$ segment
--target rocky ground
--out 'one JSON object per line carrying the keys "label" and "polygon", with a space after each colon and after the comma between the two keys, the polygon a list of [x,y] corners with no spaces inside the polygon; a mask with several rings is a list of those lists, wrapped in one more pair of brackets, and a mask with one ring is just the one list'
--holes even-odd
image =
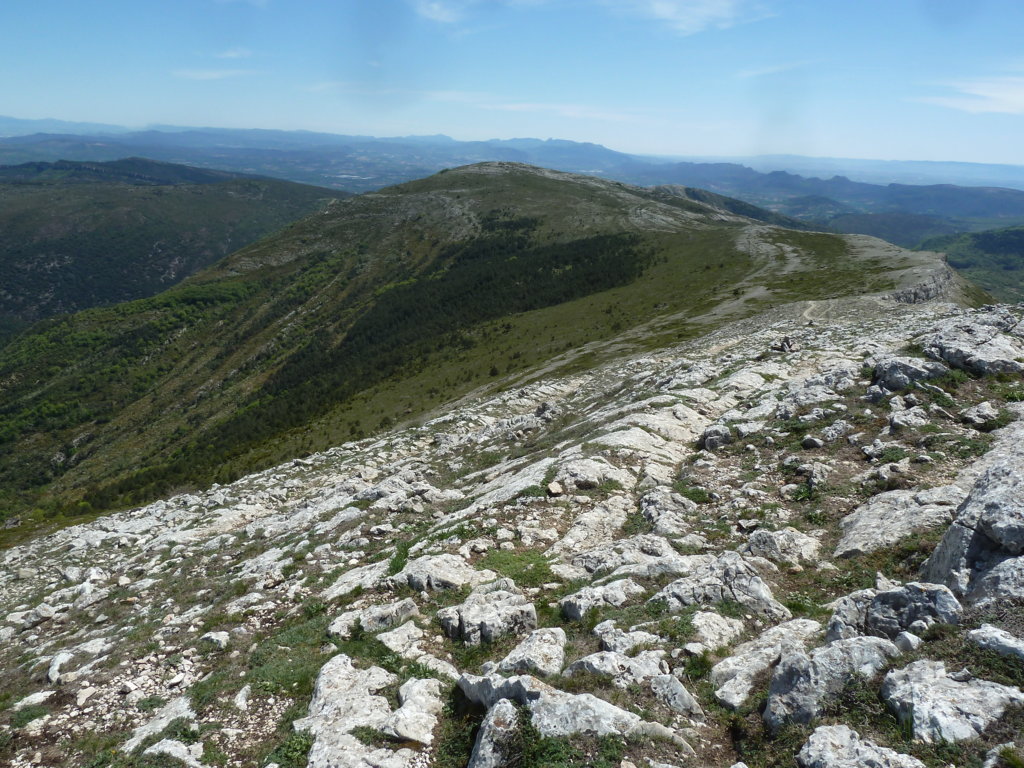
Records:
{"label": "rocky ground", "polygon": [[946,303],[875,305],[873,311],[781,311],[724,328],[695,343],[461,405],[428,423],[313,455],[202,493],[186,494],[65,530],[0,554],[0,760],[14,766],[464,766],[763,766],[1021,766],[1024,754],[1024,422],[1016,421],[1024,398],[1024,306],[962,310]]}

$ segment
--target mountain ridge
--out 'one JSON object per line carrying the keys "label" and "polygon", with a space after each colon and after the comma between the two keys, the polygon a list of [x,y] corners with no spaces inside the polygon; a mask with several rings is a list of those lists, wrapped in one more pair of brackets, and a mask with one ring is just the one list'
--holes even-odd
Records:
{"label": "mountain ridge", "polygon": [[220,481],[283,456],[385,428],[511,373],[531,371],[558,357],[569,370],[626,348],[649,348],[794,299],[824,300],[856,293],[933,292],[977,300],[936,254],[903,251],[878,241],[780,229],[677,194],[514,164],[491,163],[457,169],[399,187],[339,201],[151,299],[47,321],[0,352],[0,377],[7,383],[0,419],[0,479],[10,511],[30,505],[59,515],[126,504],[180,483]]}

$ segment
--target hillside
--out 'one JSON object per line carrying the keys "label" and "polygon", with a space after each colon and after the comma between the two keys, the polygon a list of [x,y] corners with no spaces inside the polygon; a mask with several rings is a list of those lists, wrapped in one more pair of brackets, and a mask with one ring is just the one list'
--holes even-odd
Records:
{"label": "hillside", "polygon": [[580,370],[631,350],[652,349],[794,299],[822,300],[852,294],[886,294],[910,301],[941,295],[963,298],[966,290],[936,254],[907,252],[875,240],[781,229],[690,198],[681,190],[650,190],[514,164],[480,164],[339,202],[235,254],[157,297],[45,321],[1,351],[0,476],[4,514],[28,524],[135,503],[172,489],[233,480],[249,470],[418,418],[458,396],[558,371]]}
{"label": "hillside", "polygon": [[[469,397],[418,424],[308,455],[222,485],[158,501],[8,548],[0,558],[0,761],[17,768],[134,768],[275,765],[285,768],[485,768],[689,768],[949,768],[1016,768],[1024,758],[1024,471],[1021,411],[1024,319],[1018,306],[968,311],[943,302],[909,304],[875,296],[782,305],[656,350],[522,382],[505,375],[498,394]],[[479,181],[480,169],[461,172],[445,196]]]}
{"label": "hillside", "polygon": [[1024,226],[970,233],[961,233],[929,239],[921,243],[921,249],[942,251],[948,254],[949,264],[1002,301],[1017,302],[1024,300]]}
{"label": "hillside", "polygon": [[0,319],[17,327],[33,320],[154,295],[232,252],[308,214],[345,193],[277,180],[132,158],[105,163],[63,162],[0,166]]}

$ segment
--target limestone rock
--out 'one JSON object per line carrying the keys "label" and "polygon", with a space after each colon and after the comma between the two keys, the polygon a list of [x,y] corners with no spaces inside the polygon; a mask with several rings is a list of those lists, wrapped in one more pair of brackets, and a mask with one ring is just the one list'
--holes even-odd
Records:
{"label": "limestone rock", "polygon": [[349,637],[358,620],[364,631],[375,633],[385,629],[391,628],[403,623],[419,613],[416,602],[410,598],[406,598],[399,602],[373,606],[364,609],[347,611],[335,619],[328,627],[327,632],[329,636],[345,639]]}
{"label": "limestone rock", "polygon": [[889,659],[899,655],[897,647],[890,641],[875,637],[857,637],[838,641],[814,650],[809,655],[797,648],[784,654],[773,672],[764,717],[765,723],[774,732],[788,722],[807,724],[819,715],[827,698],[840,692],[847,683],[856,677],[871,679],[883,669]]}
{"label": "limestone rock", "polygon": [[509,699],[499,699],[488,711],[480,727],[467,768],[503,768],[507,763],[508,747],[518,728],[518,712],[514,704]]}
{"label": "limestone rock", "polygon": [[817,539],[802,533],[790,526],[778,531],[770,531],[762,529],[755,530],[741,550],[742,553],[757,557],[762,557],[777,563],[790,565],[813,564],[817,562],[820,543]]}
{"label": "limestone rock", "polygon": [[958,624],[962,613],[962,607],[948,588],[937,584],[915,582],[887,590],[861,590],[838,600],[829,624],[827,636],[828,641],[865,635],[894,639],[904,630],[920,632],[935,623]]}
{"label": "limestone rock", "polygon": [[889,707],[900,721],[911,728],[914,738],[929,742],[944,741],[953,742],[977,738],[988,726],[1000,718],[1008,707],[1024,705],[1024,695],[1019,688],[1000,685],[989,681],[979,680],[960,681],[947,674],[943,662],[921,660],[886,675],[881,692]]}
{"label": "limestone rock", "polygon": [[380,727],[381,732],[399,741],[413,741],[430,746],[433,740],[433,732],[444,704],[441,698],[441,683],[435,679],[420,679],[412,678],[404,683],[399,689],[398,695],[400,705]]}
{"label": "limestone rock", "polygon": [[570,664],[564,671],[564,676],[569,677],[582,672],[600,677],[610,678],[614,685],[623,688],[669,672],[667,666],[663,660],[664,651],[644,651],[632,657],[609,651],[602,651],[584,657]]}
{"label": "limestone rock", "polygon": [[1024,357],[1024,344],[1019,340],[1002,332],[998,324],[983,321],[956,318],[941,322],[936,330],[921,337],[919,341],[928,356],[945,362],[954,367],[982,375],[998,373],[1018,373],[1024,371],[1024,365],[1018,361]]}
{"label": "limestone rock", "polygon": [[668,674],[653,676],[650,682],[652,691],[657,699],[673,711],[687,716],[697,720],[703,720],[705,716],[703,711],[698,702],[676,677]]}
{"label": "limestone rock", "polygon": [[592,587],[585,587],[577,592],[562,598],[559,602],[559,606],[563,615],[572,620],[579,620],[591,609],[608,605],[615,607],[621,607],[634,598],[645,594],[646,590],[638,584],[630,579],[621,579],[602,586]]}
{"label": "limestone rock", "polygon": [[459,589],[465,586],[474,586],[495,580],[498,575],[488,570],[476,570],[460,557],[452,554],[442,554],[434,556],[428,555],[408,561],[402,569],[388,580],[393,586],[406,585],[416,591],[434,591],[448,589]]}
{"label": "limestone rock", "polygon": [[946,486],[925,490],[895,490],[876,495],[841,521],[843,534],[834,553],[834,557],[847,557],[865,554],[894,545],[902,539],[915,533],[948,524],[956,513],[956,509],[966,496],[966,492],[957,486]]}
{"label": "limestone rock", "polygon": [[498,664],[498,671],[503,674],[529,673],[544,676],[558,675],[561,671],[564,663],[566,637],[563,629],[557,627],[536,629],[528,636]]}
{"label": "limestone rock", "polygon": [[672,612],[678,612],[690,605],[709,605],[726,601],[734,601],[755,612],[776,620],[790,619],[791,614],[782,604],[775,600],[770,590],[752,565],[735,552],[725,552],[713,561],[699,568],[691,575],[672,582],[651,598],[652,601],[665,601]]}
{"label": "limestone rock", "polygon": [[506,579],[492,584],[485,584],[473,591],[465,601],[459,605],[439,610],[437,615],[443,630],[450,637],[460,639],[471,645],[478,645],[482,642],[491,642],[505,635],[518,634],[535,629],[537,625],[537,616],[535,606],[517,590],[513,592],[500,587],[510,586],[515,589],[514,584],[505,584]]}
{"label": "limestone rock", "polygon": [[653,646],[663,642],[662,638],[657,635],[641,630],[626,632],[616,627],[614,620],[607,620],[598,624],[594,627],[593,634],[599,638],[602,650],[624,654],[628,654],[636,648],[644,646]]}
{"label": "limestone rock", "polygon": [[897,391],[907,389],[912,383],[940,377],[947,374],[950,370],[944,365],[937,362],[907,357],[888,357],[875,363],[874,377],[875,383],[891,391]]}
{"label": "limestone rock", "polygon": [[870,741],[862,739],[857,732],[844,725],[819,726],[811,735],[798,754],[796,758],[800,768],[925,768],[925,764],[915,758],[875,744]]}
{"label": "limestone rock", "polygon": [[196,716],[191,707],[189,699],[185,697],[179,697],[172,700],[159,709],[149,721],[134,729],[131,737],[121,745],[120,750],[126,753],[132,752],[138,748],[144,740],[161,732],[173,721],[182,718],[192,721]]}
{"label": "limestone rock", "polygon": [[421,642],[424,637],[424,631],[415,625],[411,620],[396,629],[378,634],[376,639],[382,643],[390,650],[404,658],[418,663],[452,680],[458,679],[460,673],[453,665],[430,654],[421,647]]}
{"label": "limestone rock", "polygon": [[1008,632],[1000,629],[990,624],[984,624],[979,628],[968,632],[968,638],[980,647],[1008,657],[1024,660],[1024,641]]}
{"label": "limestone rock", "polygon": [[714,696],[724,706],[734,709],[744,704],[752,689],[755,677],[775,665],[785,652],[802,649],[805,643],[821,631],[821,624],[810,619],[795,619],[768,629],[757,638],[737,646],[733,654],[714,665],[708,677],[717,688]]}
{"label": "limestone rock", "polygon": [[1016,445],[997,458],[994,464],[977,479],[955,520],[922,568],[922,577],[946,585],[969,603],[984,603],[999,599],[1024,597],[1024,461],[1024,447]]}

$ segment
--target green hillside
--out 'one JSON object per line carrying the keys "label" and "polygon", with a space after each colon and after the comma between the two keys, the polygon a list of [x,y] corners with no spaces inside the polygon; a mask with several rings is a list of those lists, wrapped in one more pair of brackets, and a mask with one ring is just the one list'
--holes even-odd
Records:
{"label": "green hillside", "polygon": [[512,386],[544,371],[572,371],[608,355],[657,347],[782,302],[888,291],[941,266],[932,255],[902,251],[877,241],[776,228],[685,196],[512,164],[480,164],[338,202],[151,298],[43,321],[0,352],[0,472],[1,514],[40,520],[137,503],[171,491],[234,478],[242,473],[417,418],[443,403],[480,387]]}
{"label": "green hillside", "polygon": [[1024,302],[1024,226],[1019,226],[980,232],[963,233],[930,239],[921,244],[922,249],[948,253],[948,263],[1002,302]]}
{"label": "green hillside", "polygon": [[35,163],[0,168],[0,320],[16,327],[32,320],[153,295],[244,246],[321,207],[327,200],[346,196],[340,192],[292,183],[134,158],[108,163]]}

